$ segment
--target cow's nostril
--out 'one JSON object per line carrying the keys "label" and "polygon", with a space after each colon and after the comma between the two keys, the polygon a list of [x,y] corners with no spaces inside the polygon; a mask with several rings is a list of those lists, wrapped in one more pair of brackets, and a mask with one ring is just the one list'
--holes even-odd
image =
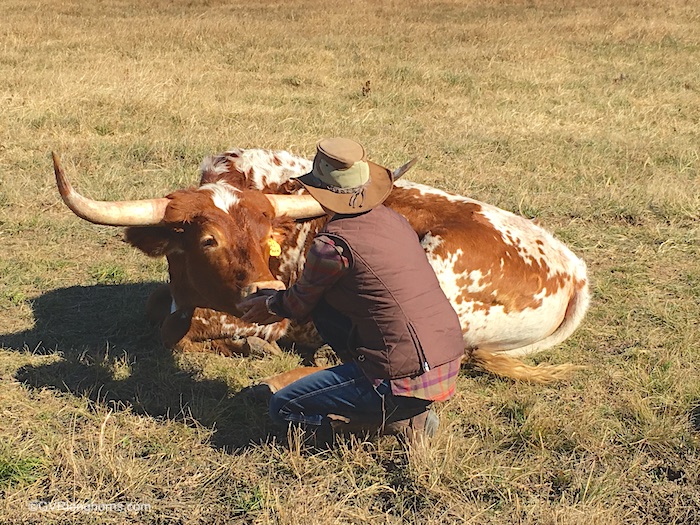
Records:
{"label": "cow's nostril", "polygon": [[273,280],[271,281],[263,281],[252,283],[248,286],[242,287],[241,292],[241,297],[242,299],[250,295],[262,290],[285,290],[286,288],[285,284],[280,281]]}

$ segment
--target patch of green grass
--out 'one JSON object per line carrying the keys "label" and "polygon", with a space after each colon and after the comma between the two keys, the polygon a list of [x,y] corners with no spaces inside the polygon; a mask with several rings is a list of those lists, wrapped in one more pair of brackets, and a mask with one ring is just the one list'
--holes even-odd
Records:
{"label": "patch of green grass", "polygon": [[244,487],[235,487],[228,496],[227,506],[231,509],[233,516],[243,518],[251,519],[265,507],[266,502],[263,490],[258,486],[250,488]]}
{"label": "patch of green grass", "polygon": [[45,467],[45,459],[31,456],[18,456],[12,455],[7,452],[0,453],[0,454],[0,488],[7,488],[19,485],[31,484],[40,478]]}
{"label": "patch of green grass", "polygon": [[26,295],[23,291],[14,289],[10,289],[3,292],[3,298],[13,306],[19,306],[25,303],[27,299]]}
{"label": "patch of green grass", "polygon": [[99,263],[89,266],[89,274],[96,284],[120,284],[127,281],[127,273],[124,267],[118,264],[108,263]]}

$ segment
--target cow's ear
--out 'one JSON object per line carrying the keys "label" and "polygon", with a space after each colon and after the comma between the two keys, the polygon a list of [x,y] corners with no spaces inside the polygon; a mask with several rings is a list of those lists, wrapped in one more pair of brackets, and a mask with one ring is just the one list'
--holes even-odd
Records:
{"label": "cow's ear", "polygon": [[303,188],[300,182],[295,179],[290,179],[281,185],[277,192],[281,194],[295,194]]}
{"label": "cow's ear", "polygon": [[284,244],[285,240],[290,237],[295,229],[295,221],[286,215],[281,217],[275,217],[272,222],[272,230],[271,237],[281,245]]}
{"label": "cow's ear", "polygon": [[180,245],[180,233],[177,228],[162,226],[150,226],[146,227],[130,227],[125,230],[125,238],[126,242],[145,253],[147,255],[153,257],[160,257],[178,249]]}

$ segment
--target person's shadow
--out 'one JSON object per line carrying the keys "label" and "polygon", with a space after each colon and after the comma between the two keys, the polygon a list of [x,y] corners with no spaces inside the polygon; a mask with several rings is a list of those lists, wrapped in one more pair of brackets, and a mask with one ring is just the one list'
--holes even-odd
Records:
{"label": "person's shadow", "polygon": [[134,412],[156,418],[169,418],[214,429],[211,441],[214,446],[233,450],[264,441],[278,434],[266,414],[266,406],[243,391],[235,392],[223,381],[200,379],[192,372],[179,367],[171,351],[164,348],[160,342],[157,328],[150,326],[145,317],[144,307],[147,297],[160,283],[141,283],[121,285],[75,286],[51,291],[33,299],[34,328],[16,333],[0,333],[0,345],[6,348],[25,349],[37,353],[60,352],[61,358],[48,364],[22,367],[16,374],[16,379],[31,388],[51,388],[77,396],[84,396],[96,403],[119,410],[128,407]]}

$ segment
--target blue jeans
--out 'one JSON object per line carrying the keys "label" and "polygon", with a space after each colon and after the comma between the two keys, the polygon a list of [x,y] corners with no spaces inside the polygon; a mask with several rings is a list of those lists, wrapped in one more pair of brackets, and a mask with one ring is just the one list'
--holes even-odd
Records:
{"label": "blue jeans", "polygon": [[328,423],[328,414],[335,414],[349,418],[353,422],[377,427],[399,420],[410,418],[425,411],[432,402],[422,399],[392,395],[388,380],[383,381],[376,388],[365,375],[357,363],[352,361],[307,376],[276,392],[269,401],[269,412],[273,421],[280,423],[290,422],[318,426]]}
{"label": "blue jeans", "polygon": [[349,337],[353,326],[350,319],[333,308],[322,298],[312,313],[313,322],[322,339],[333,348],[344,364],[314,373],[291,384],[274,394],[270,400],[269,411],[271,418],[278,423],[290,422],[318,426],[328,423],[327,414],[333,414],[346,417],[353,422],[378,427],[395,421],[412,417],[426,410],[432,402],[416,398],[392,395],[388,379],[375,386],[365,375],[354,359]]}

